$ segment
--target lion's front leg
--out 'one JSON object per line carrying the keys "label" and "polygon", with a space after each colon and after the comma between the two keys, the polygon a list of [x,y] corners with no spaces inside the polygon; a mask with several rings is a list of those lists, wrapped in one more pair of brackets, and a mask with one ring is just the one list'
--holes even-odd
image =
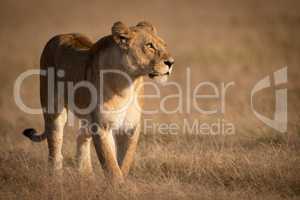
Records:
{"label": "lion's front leg", "polygon": [[119,183],[124,181],[123,174],[118,164],[116,156],[116,152],[115,145],[112,134],[112,131],[107,130],[103,128],[99,128],[101,129],[96,132],[98,133],[92,133],[92,136],[96,151],[98,157],[103,169],[105,170],[105,175],[112,180],[113,183]]}
{"label": "lion's front leg", "polygon": [[117,141],[118,147],[117,145],[118,153],[118,162],[124,177],[126,177],[128,174],[133,161],[137,146],[140,133],[140,125],[137,125],[133,130],[125,132],[120,132],[120,133],[116,135]]}

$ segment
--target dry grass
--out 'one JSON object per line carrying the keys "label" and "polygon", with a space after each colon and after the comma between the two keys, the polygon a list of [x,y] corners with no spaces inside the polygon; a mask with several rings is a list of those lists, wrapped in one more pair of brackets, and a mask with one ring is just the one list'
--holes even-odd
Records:
{"label": "dry grass", "polygon": [[[171,142],[165,142],[153,136],[147,136],[143,135],[136,161],[127,184],[115,189],[108,187],[101,172],[100,167],[96,161],[96,157],[93,153],[95,173],[95,177],[90,180],[81,180],[76,172],[72,155],[66,155],[63,185],[63,198],[68,199],[95,199],[99,198],[110,199],[146,199],[150,198],[169,199],[180,199],[184,198],[195,199],[248,199],[296,199],[300,192],[300,178],[298,174],[300,169],[299,146],[299,140],[288,144],[283,138],[279,139],[270,136],[263,139],[257,138],[250,142],[244,138],[228,138],[224,141],[218,138],[209,136],[196,138],[178,138]],[[52,181],[47,175],[47,167],[46,160],[41,158],[41,152],[46,158],[46,150],[42,148],[36,149],[35,144],[32,150],[16,148],[1,154],[1,198],[6,199],[42,199],[47,198],[47,191],[52,187]],[[57,185],[54,190],[58,190]]]}
{"label": "dry grass", "polygon": [[[299,2],[291,0],[282,2],[266,1],[227,1],[222,3],[215,1],[157,1],[124,3],[115,1],[111,4],[92,1],[85,3],[78,1],[54,1],[42,2],[35,0],[21,2],[16,0],[3,0],[0,13],[1,26],[0,37],[0,75],[2,82],[0,89],[0,105],[2,116],[0,116],[0,199],[46,199],[49,191],[58,191],[59,187],[47,175],[47,144],[33,144],[21,136],[22,129],[29,127],[42,129],[43,125],[41,116],[28,115],[19,110],[13,101],[12,92],[14,80],[23,71],[30,68],[38,68],[40,52],[47,40],[56,33],[83,32],[95,40],[109,32],[111,24],[120,19],[130,24],[145,19],[154,23],[171,48],[176,60],[176,67],[172,78],[182,85],[186,84],[185,68],[191,66],[192,74],[191,80],[192,87],[201,81],[207,80],[217,83],[234,81],[236,84],[226,97],[226,113],[218,115],[200,115],[195,109],[188,113],[179,113],[168,115],[161,113],[155,114],[154,122],[175,122],[181,125],[183,118],[202,120],[200,122],[212,122],[220,118],[235,124],[236,130],[235,135],[198,135],[194,133],[170,135],[149,131],[144,132],[140,141],[138,154],[126,185],[114,189],[107,186],[93,150],[95,177],[88,180],[80,179],[74,167],[75,141],[74,129],[68,127],[65,136],[64,147],[65,167],[62,194],[63,199],[271,199],[299,199],[300,193],[300,117],[299,113],[300,91],[299,67],[300,61],[300,21]],[[250,91],[257,81],[286,65],[288,66],[288,133],[281,134],[261,123],[253,114],[250,108]],[[39,106],[37,78],[26,81],[22,89],[22,96],[27,103],[33,106]],[[256,109],[272,117],[275,98],[272,90],[265,90],[256,101]],[[205,108],[214,108],[219,102],[209,101],[200,103]],[[159,106],[159,100],[151,100],[145,105],[152,108]],[[174,88],[162,88],[162,96],[172,92]],[[145,116],[146,119],[154,116]]]}

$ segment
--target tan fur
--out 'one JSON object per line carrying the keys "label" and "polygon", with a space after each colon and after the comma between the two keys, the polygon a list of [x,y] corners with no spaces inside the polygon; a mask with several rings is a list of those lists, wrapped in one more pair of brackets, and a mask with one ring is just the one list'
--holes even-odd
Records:
{"label": "tan fur", "polygon": [[[141,22],[136,26],[128,27],[121,22],[116,22],[112,28],[112,35],[104,37],[94,44],[86,37],[79,34],[67,34],[55,36],[47,44],[41,57],[41,70],[49,70],[52,66],[56,75],[61,69],[65,72],[64,77],[55,77],[54,100],[49,100],[48,74],[40,77],[40,84],[41,104],[44,109],[45,131],[43,135],[47,136],[49,151],[49,163],[52,169],[60,170],[62,166],[62,155],[61,151],[63,138],[63,129],[67,120],[67,111],[72,111],[77,117],[87,119],[91,123],[96,123],[100,127],[97,134],[90,134],[85,130],[81,130],[77,140],[77,157],[79,170],[85,173],[91,172],[90,147],[91,137],[94,143],[98,157],[106,174],[114,180],[121,181],[127,175],[134,156],[139,136],[141,112],[136,104],[142,107],[143,99],[139,97],[143,94],[143,79],[150,74],[153,79],[164,79],[169,76],[172,66],[167,66],[166,61],[173,62],[162,39],[157,36],[156,30],[149,22]],[[86,81],[92,84],[104,101],[97,101],[97,108],[86,114],[78,113],[68,102],[69,97],[66,88],[62,96],[58,90],[58,82],[66,84],[70,82],[75,84],[81,81]],[[87,89],[81,88],[75,92],[75,105],[80,108],[86,108],[93,99]],[[128,75],[133,83],[129,83],[122,75],[106,73],[103,77],[103,87],[100,83],[99,73],[105,69],[118,70]],[[55,105],[54,113],[47,109],[48,105]],[[122,111],[114,114],[113,110],[125,107]],[[136,99],[128,104],[126,104],[130,98]],[[32,134],[31,139],[36,136]]]}

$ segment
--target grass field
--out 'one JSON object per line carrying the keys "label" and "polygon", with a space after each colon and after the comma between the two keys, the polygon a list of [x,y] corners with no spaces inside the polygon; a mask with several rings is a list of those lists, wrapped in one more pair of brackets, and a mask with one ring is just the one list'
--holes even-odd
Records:
{"label": "grass field", "polygon": [[[14,82],[20,73],[28,69],[39,69],[39,59],[41,51],[48,39],[59,33],[80,32],[85,34],[95,41],[101,37],[110,33],[111,25],[116,21],[121,20],[128,24],[133,25],[142,20],[147,20],[153,23],[173,54],[176,62],[171,81],[175,81],[183,87],[183,105],[189,103],[187,88],[195,88],[199,82],[208,81],[217,84],[234,82],[234,86],[227,91],[226,96],[225,112],[207,115],[199,113],[193,106],[189,112],[185,105],[183,111],[167,115],[161,111],[154,115],[144,115],[144,120],[151,119],[151,124],[176,123],[182,128],[175,133],[162,133],[156,128],[143,129],[135,161],[125,186],[113,189],[107,186],[99,163],[93,149],[92,154],[95,176],[90,179],[81,179],[76,172],[74,155],[76,148],[75,144],[76,127],[66,127],[63,151],[64,159],[63,199],[268,199],[300,199],[300,74],[300,4],[297,0],[279,1],[183,1],[139,1],[102,3],[96,0],[88,1],[53,1],[43,2],[35,0],[25,1],[5,0],[0,3],[0,43],[0,75],[2,83],[0,87],[0,181],[0,199],[47,199],[48,191],[58,189],[51,187],[52,180],[47,176],[47,142],[40,144],[32,143],[22,136],[22,130],[31,126],[41,131],[43,126],[42,115],[30,115],[21,111],[14,102],[13,93]],[[256,118],[251,109],[250,96],[251,90],[258,81],[287,65],[288,69],[288,83],[282,86],[288,89],[288,132],[281,133],[269,127]],[[209,124],[221,120],[234,124],[235,130],[233,134],[198,134],[192,131],[187,132],[182,129],[185,119],[191,122],[195,120]],[[273,117],[275,104],[275,85],[256,94],[255,101],[255,109],[268,117]],[[23,82],[21,94],[26,104],[35,107],[40,107],[38,77]],[[204,109],[220,109],[220,100],[209,99],[198,103]],[[161,86],[161,97],[177,91],[172,86]],[[159,98],[146,102],[146,108],[157,108],[160,103]],[[178,102],[170,100],[167,107],[174,110]],[[191,77],[187,78],[187,67],[192,72]],[[148,87],[147,93],[154,92]]]}

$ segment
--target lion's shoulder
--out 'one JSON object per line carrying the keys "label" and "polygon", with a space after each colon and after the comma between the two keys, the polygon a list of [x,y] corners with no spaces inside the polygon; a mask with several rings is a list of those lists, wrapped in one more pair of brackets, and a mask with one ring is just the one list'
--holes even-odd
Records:
{"label": "lion's shoulder", "polygon": [[90,49],[90,53],[92,54],[96,54],[102,51],[104,51],[108,48],[115,44],[115,43],[112,36],[111,35],[107,35],[109,36],[106,36],[100,39],[95,43],[94,43]]}

